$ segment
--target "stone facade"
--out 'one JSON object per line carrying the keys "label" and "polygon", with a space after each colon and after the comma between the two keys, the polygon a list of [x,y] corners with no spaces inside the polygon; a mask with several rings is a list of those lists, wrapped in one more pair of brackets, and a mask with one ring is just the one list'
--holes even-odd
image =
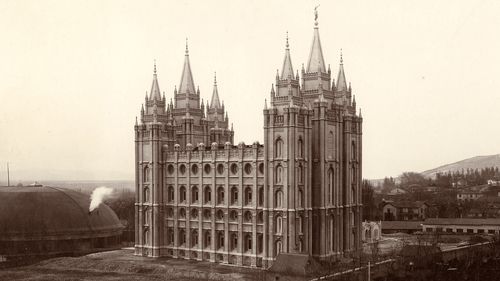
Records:
{"label": "stone facade", "polygon": [[154,257],[166,256],[256,267],[269,267],[280,252],[308,254],[319,260],[357,254],[361,249],[361,207],[362,117],[356,111],[356,103],[350,85],[346,81],[341,56],[337,84],[331,77],[331,70],[325,66],[317,21],[307,68],[302,67],[301,76],[294,72],[287,38],[283,68],[271,90],[269,106],[265,103],[264,116],[264,144],[254,143],[233,145],[234,130],[230,128],[224,105],[220,103],[216,80],[210,104],[205,107],[199,97],[199,90],[195,91],[187,48],[184,68],[179,89],[174,91],[175,103],[166,104],[165,97],[161,98],[155,68],[152,88],[141,112],[141,121],[135,124],[136,215],[135,255]]}

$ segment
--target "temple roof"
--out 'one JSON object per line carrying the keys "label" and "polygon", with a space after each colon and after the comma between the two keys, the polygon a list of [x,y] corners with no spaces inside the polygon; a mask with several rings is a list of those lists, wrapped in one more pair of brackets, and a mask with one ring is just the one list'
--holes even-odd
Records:
{"label": "temple roof", "polygon": [[337,91],[343,91],[347,90],[347,85],[344,71],[343,64],[343,60],[342,55],[341,53],[339,72],[338,71],[337,86]]}
{"label": "temple roof", "polygon": [[214,83],[213,92],[210,105],[210,108],[220,108],[221,106],[221,105],[218,93],[217,83],[216,78],[216,73],[214,76]]}
{"label": "temple roof", "polygon": [[189,56],[188,46],[186,42],[185,59],[185,60],[182,73],[181,80],[179,87],[179,93],[183,94],[188,92],[193,94],[196,93],[193,78],[191,69],[190,65]]}
{"label": "temple roof", "polygon": [[154,68],[153,80],[152,84],[149,99],[154,100],[161,100],[161,95],[159,86],[157,78],[156,67],[156,63],[155,61]]}
{"label": "temple roof", "polygon": [[286,43],[286,47],[285,56],[282,69],[281,78],[282,79],[287,79],[289,76],[292,80],[294,77],[294,73],[291,60],[289,45],[288,38],[288,32],[287,34]]}
{"label": "temple roof", "polygon": [[316,25],[314,28],[314,35],[311,49],[307,66],[307,73],[311,73],[320,72],[326,73],[326,69],[322,50],[320,39],[318,26]]}

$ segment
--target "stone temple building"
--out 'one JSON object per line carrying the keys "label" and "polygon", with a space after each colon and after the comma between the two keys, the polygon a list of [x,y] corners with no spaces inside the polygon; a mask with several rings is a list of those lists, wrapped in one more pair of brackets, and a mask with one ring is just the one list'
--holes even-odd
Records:
{"label": "stone temple building", "polygon": [[214,81],[211,103],[200,102],[200,91],[195,86],[190,66],[188,50],[186,45],[184,66],[179,87],[174,90],[174,101],[167,102],[165,96],[161,96],[155,67],[151,89],[141,110],[140,121],[135,124],[136,218],[135,254],[150,257],[171,257],[256,267],[269,267],[280,253],[288,253],[309,255],[318,260],[325,260],[359,253],[361,246],[361,205],[362,121],[361,112],[357,113],[355,99],[345,77],[342,55],[336,81],[332,77],[332,72],[324,61],[317,20],[313,29],[313,40],[307,64],[300,71],[294,72],[287,38],[283,65],[270,92],[270,104],[264,106],[264,144],[233,144],[234,130],[229,125],[226,109],[220,99],[216,81]]}

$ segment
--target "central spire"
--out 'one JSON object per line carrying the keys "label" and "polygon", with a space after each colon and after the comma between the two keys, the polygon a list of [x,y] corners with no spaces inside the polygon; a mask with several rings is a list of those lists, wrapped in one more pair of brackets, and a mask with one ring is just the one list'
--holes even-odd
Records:
{"label": "central spire", "polygon": [[183,94],[190,93],[192,94],[196,93],[189,59],[188,43],[186,38],[185,60],[182,73],[181,80],[179,87],[179,93]]}
{"label": "central spire", "polygon": [[291,60],[289,45],[288,33],[287,31],[286,40],[286,48],[285,57],[284,59],[282,71],[280,79],[286,79],[288,78],[293,79],[294,77],[294,73]]}
{"label": "central spire", "polygon": [[213,92],[210,105],[210,108],[215,108],[217,109],[221,107],[221,106],[219,98],[217,86],[216,73],[214,73],[214,85]]}
{"label": "central spire", "polygon": [[307,66],[307,73],[321,72],[326,73],[326,69],[324,61],[322,49],[320,40],[318,24],[318,15],[317,8],[320,6],[315,6],[315,18],[314,35],[311,49]]}

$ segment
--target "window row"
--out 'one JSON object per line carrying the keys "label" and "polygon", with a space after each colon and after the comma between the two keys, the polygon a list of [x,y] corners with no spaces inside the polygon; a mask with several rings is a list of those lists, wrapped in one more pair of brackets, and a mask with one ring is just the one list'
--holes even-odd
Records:
{"label": "window row", "polygon": [[[243,223],[252,223],[253,215],[251,211],[245,211],[243,214]],[[239,213],[235,210],[231,210],[228,215],[229,221],[234,221],[234,222],[238,220]],[[212,220],[212,209],[203,209],[203,220]],[[223,221],[225,217],[224,210],[217,210],[215,213],[215,217],[216,221]],[[200,214],[198,209],[192,209],[189,215],[189,219],[199,219]],[[186,208],[179,208],[179,219],[187,219]],[[264,218],[263,217],[263,212],[261,211],[256,214],[256,219],[257,223],[263,223]],[[171,208],[167,208],[166,213],[167,218],[174,218],[174,210]]]}
{"label": "window row", "polygon": [[[239,164],[233,163],[229,166],[229,170],[232,175],[237,175],[239,171]],[[245,174],[249,175],[253,172],[253,167],[251,163],[247,163],[243,165],[243,170]],[[199,164],[191,164],[191,175],[197,175],[199,171]],[[224,164],[220,163],[216,166],[216,170],[219,175],[223,175],[225,170]],[[205,164],[203,167],[204,174],[209,175],[212,170],[212,164]],[[178,166],[178,170],[181,175],[185,174],[187,170],[187,164],[181,164]],[[171,175],[175,172],[175,166],[171,164],[167,166],[167,173]],[[260,174],[264,174],[264,164],[260,163],[258,166],[258,170]],[[145,169],[145,176],[146,172],[147,167]],[[146,182],[146,176],[145,179]]]}
{"label": "window row", "polygon": [[[284,142],[281,137],[278,137],[275,142],[274,145],[274,154],[275,158],[283,158],[284,156]],[[298,138],[297,144],[296,157],[303,158],[304,156],[304,145],[303,141],[301,137]]]}
{"label": "window row", "polygon": [[[243,203],[245,205],[251,205],[255,199],[253,193],[251,186],[246,186],[244,190]],[[206,205],[212,203],[213,198],[212,193],[212,187],[208,185],[203,188],[203,201]],[[239,190],[237,186],[233,186],[230,191],[230,195],[229,199],[231,205],[239,205]],[[195,204],[199,203],[201,199],[199,190],[197,186],[191,186],[191,194],[190,203]],[[215,200],[216,204],[225,204],[225,189],[223,186],[219,186],[216,193]],[[178,199],[180,203],[187,203],[187,188],[184,186],[180,186],[178,194]],[[175,202],[175,190],[173,186],[169,186],[165,195],[166,202]],[[263,187],[259,187],[259,193],[258,204],[260,207],[263,203]]]}
{"label": "window row", "polygon": [[[189,247],[194,248],[199,248],[200,245],[205,248],[212,248],[212,242],[216,243],[214,248],[223,250],[226,246],[225,234],[224,231],[216,231],[215,236],[215,240],[212,240],[212,232],[209,230],[203,231],[201,238],[197,229],[193,229],[190,233],[190,243]],[[229,251],[233,251],[238,250],[238,246],[240,242],[242,243],[243,251],[248,252],[252,251],[253,247],[253,242],[252,233],[244,233],[241,242],[237,233],[230,231],[228,243]],[[184,247],[188,246],[187,243],[187,234],[185,229],[178,229],[178,237],[177,246]],[[174,245],[175,241],[175,234],[173,228],[167,228],[167,245]],[[263,234],[257,234],[256,249],[259,254],[263,252]]]}

